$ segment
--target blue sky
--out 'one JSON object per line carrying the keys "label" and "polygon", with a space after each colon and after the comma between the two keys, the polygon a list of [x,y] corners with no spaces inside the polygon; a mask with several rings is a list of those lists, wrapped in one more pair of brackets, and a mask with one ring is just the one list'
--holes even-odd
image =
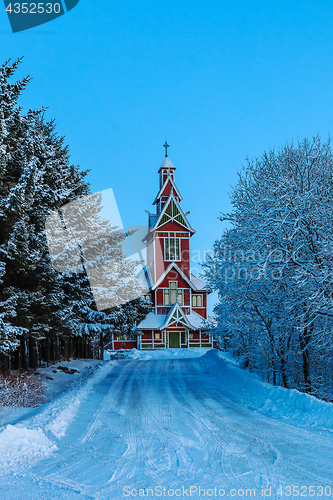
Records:
{"label": "blue sky", "polygon": [[80,0],[79,4],[69,13],[43,26],[12,35],[4,7],[0,7],[0,47],[1,61],[25,55],[18,75],[30,74],[33,78],[20,103],[25,107],[48,106],[47,117],[56,119],[59,134],[65,135],[71,150],[72,161],[85,169],[91,169],[89,179],[94,191],[113,188],[123,221],[128,225],[146,224],[145,209],[150,209],[158,188],[157,171],[163,160],[164,150],[162,146],[166,137],[170,145],[169,155],[176,167],[176,181],[183,197],[182,208],[191,211],[189,220],[197,232],[193,238],[193,249],[208,250],[223,231],[217,216],[230,209],[228,193],[237,180],[237,173],[247,156],[254,157],[271,147],[278,147],[287,141],[319,134],[325,139],[332,130],[333,48],[333,7],[331,2],[290,1],[173,1],[140,1]]}

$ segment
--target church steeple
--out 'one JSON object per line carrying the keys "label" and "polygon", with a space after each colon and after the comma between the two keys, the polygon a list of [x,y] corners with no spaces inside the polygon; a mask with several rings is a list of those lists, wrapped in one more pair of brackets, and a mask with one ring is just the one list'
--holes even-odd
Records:
{"label": "church steeple", "polygon": [[171,193],[173,195],[179,203],[182,199],[181,195],[175,183],[175,170],[176,168],[173,164],[168,158],[165,159],[159,170],[159,176],[160,174],[159,183],[159,191],[153,203],[157,205],[157,211],[158,215],[162,210]]}
{"label": "church steeple", "polygon": [[195,233],[180,205],[182,197],[175,183],[174,176],[176,167],[166,156],[159,170],[160,180],[160,189],[153,203],[156,207],[156,213],[153,214],[149,213],[149,231],[144,240],[148,246],[148,259],[151,275],[154,281],[161,275],[172,261],[176,261],[179,267],[189,279],[190,275],[189,242],[190,238]]}

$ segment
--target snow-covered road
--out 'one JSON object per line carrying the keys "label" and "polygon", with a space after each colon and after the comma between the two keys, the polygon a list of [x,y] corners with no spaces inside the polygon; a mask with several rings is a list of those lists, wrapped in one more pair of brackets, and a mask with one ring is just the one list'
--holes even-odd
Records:
{"label": "snow-covered road", "polygon": [[[300,427],[289,420],[274,419],[239,402],[240,394],[247,394],[247,389],[228,371],[227,364],[218,365],[211,355],[199,358],[135,360],[131,359],[107,362],[78,388],[63,395],[43,407],[29,420],[5,428],[0,434],[0,499],[72,499],[171,498],[231,498],[266,497],[277,499],[299,496],[315,498],[333,496],[333,434],[329,429],[333,424],[329,423],[324,430]],[[239,380],[249,379],[249,395],[256,386],[259,394],[262,383],[242,372]],[[318,401],[319,415],[333,415],[330,406]],[[296,398],[307,398],[296,393]]]}

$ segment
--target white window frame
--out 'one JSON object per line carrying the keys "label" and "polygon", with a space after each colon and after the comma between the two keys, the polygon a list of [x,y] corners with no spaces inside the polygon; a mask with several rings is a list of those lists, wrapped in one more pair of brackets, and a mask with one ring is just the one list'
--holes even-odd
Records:
{"label": "white window frame", "polygon": [[[169,281],[169,288],[164,288],[163,291],[163,306],[170,306],[177,302],[182,306],[184,301],[184,291],[182,288],[178,288],[178,282],[176,281]],[[167,301],[166,299],[167,296]]]}
{"label": "white window frame", "polygon": [[[200,308],[204,307],[203,304],[203,295],[201,294],[192,294],[192,308]],[[197,305],[197,300],[200,296],[201,300],[201,305]]]}
{"label": "white window frame", "polygon": [[[181,261],[181,238],[177,237],[178,236],[173,237],[167,236],[169,237],[164,238],[164,255],[165,261]],[[171,243],[171,242],[173,242],[173,249]]]}

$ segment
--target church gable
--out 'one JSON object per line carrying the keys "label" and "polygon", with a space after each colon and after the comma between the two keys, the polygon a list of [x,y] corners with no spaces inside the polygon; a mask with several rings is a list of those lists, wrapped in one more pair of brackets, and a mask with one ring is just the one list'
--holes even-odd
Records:
{"label": "church gable", "polygon": [[177,265],[176,263],[172,262],[164,272],[158,279],[152,287],[152,291],[159,287],[167,287],[170,280],[171,281],[177,281],[179,288],[191,288],[195,290],[195,286],[193,284],[182,271]]}
{"label": "church gable", "polygon": [[175,303],[168,316],[164,325],[163,324],[163,328],[170,327],[173,325],[175,326],[179,326],[181,325],[185,327],[191,328],[191,326],[186,316],[181,308],[178,303]]}
{"label": "church gable", "polygon": [[155,199],[153,203],[154,204],[158,203],[158,201],[162,198],[166,199],[169,198],[170,194],[174,194],[180,202],[182,198],[179,191],[170,175],[168,177],[163,186],[158,194]]}
{"label": "church gable", "polygon": [[169,282],[172,281],[177,281],[177,284],[178,288],[188,288],[189,286],[189,282],[185,280],[179,272],[174,268],[168,272],[158,286],[162,288],[167,287],[169,286]]}
{"label": "church gable", "polygon": [[169,222],[174,222],[178,224],[182,227],[188,229],[193,235],[194,231],[187,220],[185,215],[180,207],[173,194],[171,194],[162,211],[155,225],[154,229],[160,228]]}

